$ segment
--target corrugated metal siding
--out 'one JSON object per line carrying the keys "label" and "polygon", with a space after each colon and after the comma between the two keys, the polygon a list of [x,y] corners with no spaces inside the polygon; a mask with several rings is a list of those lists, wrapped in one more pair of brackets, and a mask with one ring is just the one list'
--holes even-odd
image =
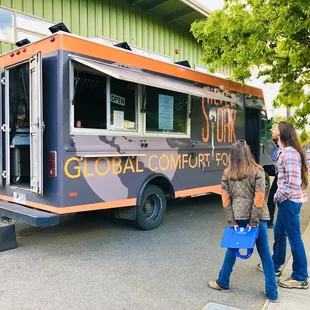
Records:
{"label": "corrugated metal siding", "polygon": [[[73,33],[87,37],[94,37],[98,35],[109,37],[113,39],[126,41],[132,45],[153,51],[172,57],[174,61],[178,61],[187,59],[193,68],[195,64],[204,65],[201,61],[201,56],[202,52],[201,48],[188,31],[177,26],[166,24],[162,18],[151,13],[145,13],[140,9],[124,3],[120,0],[0,0],[0,5],[23,12],[55,22],[63,21]],[[0,43],[0,54],[10,50],[14,47],[10,44]],[[179,54],[175,54],[175,49],[179,49]]]}

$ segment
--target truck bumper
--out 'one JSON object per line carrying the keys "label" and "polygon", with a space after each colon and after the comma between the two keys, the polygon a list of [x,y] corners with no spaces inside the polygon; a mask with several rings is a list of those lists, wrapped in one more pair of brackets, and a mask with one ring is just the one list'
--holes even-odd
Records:
{"label": "truck bumper", "polygon": [[51,213],[39,210],[34,209],[17,204],[1,200],[0,203],[0,216],[2,216],[37,227],[41,227],[54,226],[59,224],[59,218],[58,214]]}

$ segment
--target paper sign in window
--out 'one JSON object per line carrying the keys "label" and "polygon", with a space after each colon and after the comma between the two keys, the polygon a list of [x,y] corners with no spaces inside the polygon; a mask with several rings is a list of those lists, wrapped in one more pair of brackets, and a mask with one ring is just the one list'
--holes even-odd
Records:
{"label": "paper sign in window", "polygon": [[173,114],[174,106],[174,97],[172,96],[165,95],[159,94],[159,124],[158,128],[162,130],[173,130],[174,112]]}
{"label": "paper sign in window", "polygon": [[113,128],[116,129],[123,129],[124,127],[124,113],[125,112],[121,111],[114,110],[113,113]]}

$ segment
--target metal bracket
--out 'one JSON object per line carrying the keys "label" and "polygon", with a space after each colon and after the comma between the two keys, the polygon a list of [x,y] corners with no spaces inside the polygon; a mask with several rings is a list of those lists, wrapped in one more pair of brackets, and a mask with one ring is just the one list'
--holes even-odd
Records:
{"label": "metal bracket", "polygon": [[6,84],[6,80],[5,77],[2,77],[1,80],[1,85],[5,85]]}
{"label": "metal bracket", "polygon": [[136,218],[136,207],[134,206],[135,207],[119,208],[115,209],[115,217],[120,219],[135,220]]}
{"label": "metal bracket", "polygon": [[6,124],[3,124],[1,127],[2,132],[6,132]]}
{"label": "metal bracket", "polygon": [[1,216],[0,214],[0,220],[5,223],[9,223],[12,222],[12,219],[5,216]]}
{"label": "metal bracket", "polygon": [[2,171],[2,176],[3,178],[7,178],[7,171]]}

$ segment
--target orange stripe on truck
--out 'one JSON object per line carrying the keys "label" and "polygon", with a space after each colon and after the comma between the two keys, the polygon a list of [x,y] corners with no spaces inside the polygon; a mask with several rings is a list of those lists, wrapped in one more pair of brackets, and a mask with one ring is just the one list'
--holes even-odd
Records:
{"label": "orange stripe on truck", "polygon": [[[74,206],[64,207],[57,207],[39,203],[28,201],[23,205],[45,211],[51,212],[57,214],[64,214],[80,212],[100,210],[116,208],[123,207],[136,206],[136,198],[131,199],[119,200],[108,202],[104,202]],[[16,203],[13,198],[8,196],[0,195],[0,199]]]}
{"label": "orange stripe on truck", "polygon": [[[66,214],[80,212],[100,210],[116,208],[134,206],[138,203],[136,198],[132,198],[130,199],[118,200],[107,202],[102,202],[90,204],[86,204],[74,206],[62,207],[58,207],[31,201],[27,201],[23,205],[37,209],[46,211],[51,212],[57,214]],[[212,193],[221,194],[221,185],[216,185],[214,186],[210,186],[198,188],[183,190],[175,192],[175,198],[187,197],[202,194]],[[3,195],[0,195],[0,199],[14,203],[16,203],[12,197]]]}
{"label": "orange stripe on truck", "polygon": [[202,194],[212,193],[221,194],[221,185],[215,185],[213,186],[209,186],[191,189],[184,190],[178,191],[175,192],[175,196],[176,198],[187,197]]}
{"label": "orange stripe on truck", "polygon": [[210,85],[221,87],[239,92],[252,94],[253,96],[263,97],[263,93],[261,89],[237,83],[230,82],[224,79],[205,74],[192,70],[186,69],[185,67],[181,68],[175,65],[163,62],[149,58],[123,51],[122,49],[117,49],[102,45],[98,45],[97,43],[84,40],[83,39],[66,35],[63,35],[63,46],[64,50],[104,59],[132,66],[150,70],[156,72],[177,77]]}
{"label": "orange stripe on truck", "polygon": [[40,51],[44,55],[59,50],[63,50],[74,53],[83,54],[83,55],[120,63],[176,77],[209,85],[226,88],[226,89],[243,93],[249,94],[263,98],[263,94],[262,90],[254,87],[231,82],[217,77],[205,74],[192,70],[156,60],[127,52],[121,49],[108,47],[82,38],[61,34],[57,34],[52,37],[41,40],[28,46],[26,46],[11,52],[0,57],[0,68],[6,67],[28,59]]}
{"label": "orange stripe on truck", "polygon": [[26,60],[27,60],[32,57],[36,54],[40,52],[43,54],[41,55],[52,53],[50,52],[55,52],[60,49],[62,49],[62,40],[61,38],[57,36],[57,40],[55,36],[55,41],[51,42],[51,38],[48,38],[44,40],[40,41],[39,41],[28,46],[22,47],[2,56],[0,56],[0,68],[2,68],[17,64]]}

